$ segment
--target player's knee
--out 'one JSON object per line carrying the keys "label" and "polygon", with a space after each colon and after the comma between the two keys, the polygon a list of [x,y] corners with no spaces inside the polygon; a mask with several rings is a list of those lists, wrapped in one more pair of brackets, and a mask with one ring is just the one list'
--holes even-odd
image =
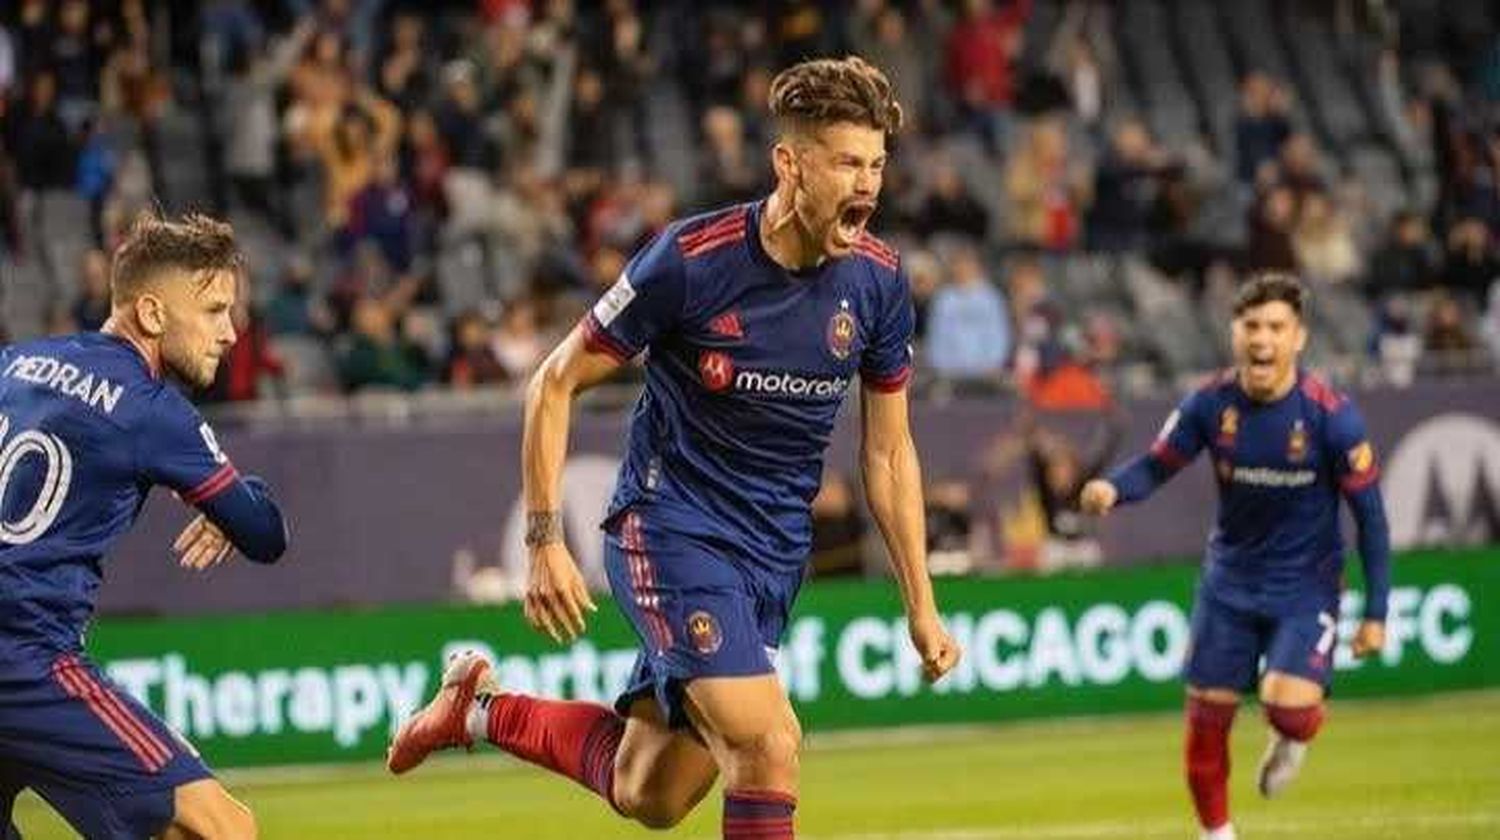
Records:
{"label": "player's knee", "polygon": [[795,773],[798,766],[802,740],[801,730],[794,718],[760,732],[731,741],[727,744],[736,761],[742,765],[750,765],[763,771]]}

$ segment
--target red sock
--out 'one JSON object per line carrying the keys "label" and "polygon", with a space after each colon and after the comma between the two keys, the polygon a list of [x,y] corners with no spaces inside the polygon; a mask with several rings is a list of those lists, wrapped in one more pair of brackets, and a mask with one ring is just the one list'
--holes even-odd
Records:
{"label": "red sock", "polygon": [[797,799],[789,794],[768,791],[726,790],[724,797],[723,824],[723,840],[794,840],[794,813]]}
{"label": "red sock", "polygon": [[1274,729],[1287,738],[1304,743],[1313,739],[1319,730],[1324,720],[1324,708],[1322,704],[1303,707],[1288,707],[1265,703],[1264,709],[1267,720]]}
{"label": "red sock", "polygon": [[1228,793],[1227,785],[1230,773],[1229,734],[1238,704],[1209,701],[1198,697],[1189,697],[1187,703],[1187,734],[1185,752],[1187,780],[1201,824],[1207,830],[1216,829],[1229,822]]}
{"label": "red sock", "polygon": [[611,709],[601,705],[587,702],[546,700],[515,694],[500,694],[489,697],[487,735],[491,743],[517,757],[573,779],[596,793],[618,810],[613,798],[614,761],[624,729],[624,720]]}

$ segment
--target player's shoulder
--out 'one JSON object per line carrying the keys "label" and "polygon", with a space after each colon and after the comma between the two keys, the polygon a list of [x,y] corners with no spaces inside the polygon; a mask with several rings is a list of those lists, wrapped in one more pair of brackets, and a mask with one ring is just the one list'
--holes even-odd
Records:
{"label": "player's shoulder", "polygon": [[1339,414],[1344,408],[1352,407],[1352,401],[1346,393],[1336,388],[1321,376],[1313,372],[1305,371],[1299,377],[1298,390],[1305,399],[1319,411],[1327,415]]}
{"label": "player's shoulder", "polygon": [[1186,398],[1190,402],[1202,402],[1207,403],[1229,398],[1237,384],[1237,376],[1235,370],[1231,368],[1226,368],[1206,374],[1195,381]]}
{"label": "player's shoulder", "polygon": [[662,234],[663,238],[672,243],[676,254],[685,261],[697,260],[727,248],[746,239],[751,211],[751,204],[740,204],[713,210],[672,222]]}
{"label": "player's shoulder", "polygon": [[897,249],[871,233],[864,231],[856,241],[852,256],[856,259],[870,266],[878,276],[890,279],[897,279],[900,255]]}

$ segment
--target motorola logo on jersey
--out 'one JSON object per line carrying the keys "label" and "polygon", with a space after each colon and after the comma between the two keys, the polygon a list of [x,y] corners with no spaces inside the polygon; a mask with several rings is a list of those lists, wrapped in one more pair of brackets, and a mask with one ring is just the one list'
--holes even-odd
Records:
{"label": "motorola logo on jersey", "polygon": [[814,398],[842,398],[851,381],[843,377],[808,377],[786,372],[745,370],[736,370],[730,355],[719,351],[707,351],[699,355],[698,370],[704,388],[718,394],[730,389],[760,396]]}
{"label": "motorola logo on jersey", "polygon": [[716,351],[710,351],[700,355],[698,366],[699,374],[704,385],[709,391],[717,393],[725,390],[733,383],[735,376],[733,361],[728,354]]}

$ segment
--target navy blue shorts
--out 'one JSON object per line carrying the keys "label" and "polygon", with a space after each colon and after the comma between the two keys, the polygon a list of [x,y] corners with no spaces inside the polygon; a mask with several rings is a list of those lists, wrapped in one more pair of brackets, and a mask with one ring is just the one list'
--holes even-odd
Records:
{"label": "navy blue shorts", "polygon": [[780,586],[769,586],[741,570],[724,553],[703,541],[651,528],[649,508],[637,505],[613,518],[606,527],[605,564],[613,596],[637,633],[641,648],[626,691],[616,702],[616,709],[624,715],[639,697],[654,696],[670,726],[679,728],[691,726],[683,706],[683,688],[695,678],[761,675],[775,672],[774,658],[801,578],[782,581]]}
{"label": "navy blue shorts", "polygon": [[176,787],[212,776],[193,748],[80,655],[37,652],[20,654],[0,653],[0,837],[10,824],[13,801],[22,789],[32,788],[86,838],[143,838],[158,835],[174,817]]}
{"label": "navy blue shorts", "polygon": [[1321,684],[1326,694],[1331,680],[1339,612],[1339,598],[1336,590],[1321,597],[1310,597],[1273,613],[1230,604],[1206,587],[1200,587],[1192,618],[1191,641],[1185,669],[1185,680],[1194,687],[1231,689],[1248,693],[1257,687],[1263,670],[1285,673]]}

